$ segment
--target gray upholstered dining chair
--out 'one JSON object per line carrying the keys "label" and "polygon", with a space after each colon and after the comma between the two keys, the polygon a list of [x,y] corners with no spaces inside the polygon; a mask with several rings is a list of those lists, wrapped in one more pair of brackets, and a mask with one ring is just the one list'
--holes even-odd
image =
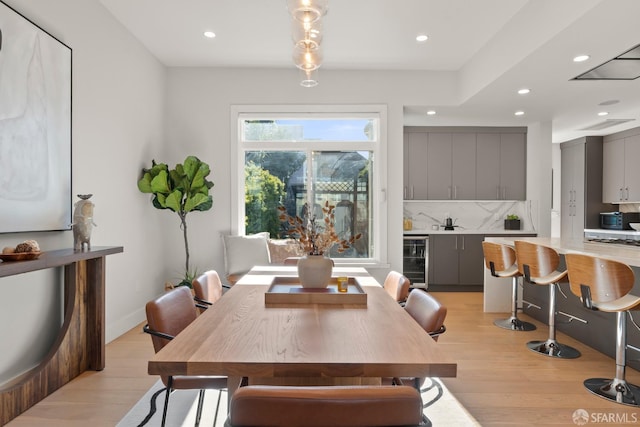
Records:
{"label": "gray upholstered dining chair", "polygon": [[[191,291],[188,287],[182,286],[173,289],[146,304],[147,325],[143,328],[144,332],[151,334],[153,344],[155,352],[159,351],[193,321],[198,318]],[[171,393],[175,390],[182,389],[200,389],[199,395],[195,425],[198,426],[201,416],[205,390],[210,389],[222,390],[227,388],[227,378],[216,376],[160,376],[166,390],[162,421],[162,426],[165,425],[168,406]]]}
{"label": "gray upholstered dining chair", "polygon": [[347,386],[255,386],[239,387],[232,396],[229,408],[229,417],[224,427],[251,427],[260,426],[283,427],[365,427],[388,426],[424,426],[421,394],[415,388],[403,385]]}

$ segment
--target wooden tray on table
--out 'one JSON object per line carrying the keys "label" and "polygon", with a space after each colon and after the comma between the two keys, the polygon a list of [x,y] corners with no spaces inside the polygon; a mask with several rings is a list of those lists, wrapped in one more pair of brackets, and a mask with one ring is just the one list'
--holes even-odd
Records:
{"label": "wooden tray on table", "polygon": [[347,292],[339,292],[337,288],[338,282],[336,277],[332,277],[326,288],[303,288],[298,278],[289,276],[276,276],[265,294],[265,306],[282,305],[309,304],[342,304],[357,305],[366,307],[367,303],[367,295],[360,285],[355,277],[348,277],[348,287]]}

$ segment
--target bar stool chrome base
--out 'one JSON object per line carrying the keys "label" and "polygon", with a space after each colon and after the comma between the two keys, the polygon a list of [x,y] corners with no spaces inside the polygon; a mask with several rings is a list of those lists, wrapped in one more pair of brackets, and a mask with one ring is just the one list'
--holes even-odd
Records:
{"label": "bar stool chrome base", "polygon": [[536,330],[536,326],[531,323],[523,321],[514,316],[512,316],[506,319],[498,319],[494,321],[494,325],[499,327],[505,329],[516,331],[531,331]]}
{"label": "bar stool chrome base", "polygon": [[571,359],[580,357],[581,353],[575,348],[559,343],[553,339],[549,339],[545,341],[531,341],[527,343],[527,347],[532,351],[551,357],[566,359]]}
{"label": "bar stool chrome base", "polygon": [[614,402],[631,406],[640,407],[640,387],[630,384],[623,380],[617,379],[591,378],[584,381],[584,386],[592,393],[603,398]]}

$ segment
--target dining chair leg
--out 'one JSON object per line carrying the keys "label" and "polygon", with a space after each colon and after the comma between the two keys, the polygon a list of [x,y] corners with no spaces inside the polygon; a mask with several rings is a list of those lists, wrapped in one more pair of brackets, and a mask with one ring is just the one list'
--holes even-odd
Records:
{"label": "dining chair leg", "polygon": [[169,401],[171,392],[172,391],[173,377],[170,376],[168,379],[168,383],[167,383],[165,399],[162,418],[161,427],[164,427],[166,422],[166,418],[168,406]]}
{"label": "dining chair leg", "polygon": [[214,418],[214,426],[215,426],[217,421],[220,405],[222,393],[222,390],[218,390],[218,396],[217,401]]}
{"label": "dining chair leg", "polygon": [[195,424],[195,427],[198,427],[201,419],[201,415],[204,401],[205,390],[200,388],[199,393],[197,408]]}

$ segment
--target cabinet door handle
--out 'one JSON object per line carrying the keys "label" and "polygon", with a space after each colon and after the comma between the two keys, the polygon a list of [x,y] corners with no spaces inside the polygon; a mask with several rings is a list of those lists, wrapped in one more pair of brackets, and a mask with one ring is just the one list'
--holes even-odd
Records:
{"label": "cabinet door handle", "polygon": [[456,236],[455,243],[455,250],[458,250],[458,239]]}
{"label": "cabinet door handle", "polygon": [[448,188],[448,199],[452,199],[452,189],[450,185]]}
{"label": "cabinet door handle", "polygon": [[460,249],[465,250],[465,236],[461,236],[462,238],[462,248]]}
{"label": "cabinet door handle", "polygon": [[625,188],[626,192],[626,195],[625,200],[628,200],[629,198],[629,188],[627,187]]}
{"label": "cabinet door handle", "polygon": [[505,200],[507,199],[506,194],[506,190],[507,190],[506,186],[504,187],[503,188],[503,195],[502,199]]}
{"label": "cabinet door handle", "polygon": [[454,199],[458,200],[457,199],[457,186],[454,186],[453,189],[454,189],[453,198]]}
{"label": "cabinet door handle", "polygon": [[619,200],[623,200],[623,190],[621,187],[619,190]]}
{"label": "cabinet door handle", "polygon": [[403,196],[406,201],[407,198],[407,186],[404,186],[403,189]]}
{"label": "cabinet door handle", "polygon": [[496,186],[496,200],[500,200],[500,187],[498,186]]}
{"label": "cabinet door handle", "polygon": [[414,199],[414,187],[412,184],[411,189],[411,199]]}

